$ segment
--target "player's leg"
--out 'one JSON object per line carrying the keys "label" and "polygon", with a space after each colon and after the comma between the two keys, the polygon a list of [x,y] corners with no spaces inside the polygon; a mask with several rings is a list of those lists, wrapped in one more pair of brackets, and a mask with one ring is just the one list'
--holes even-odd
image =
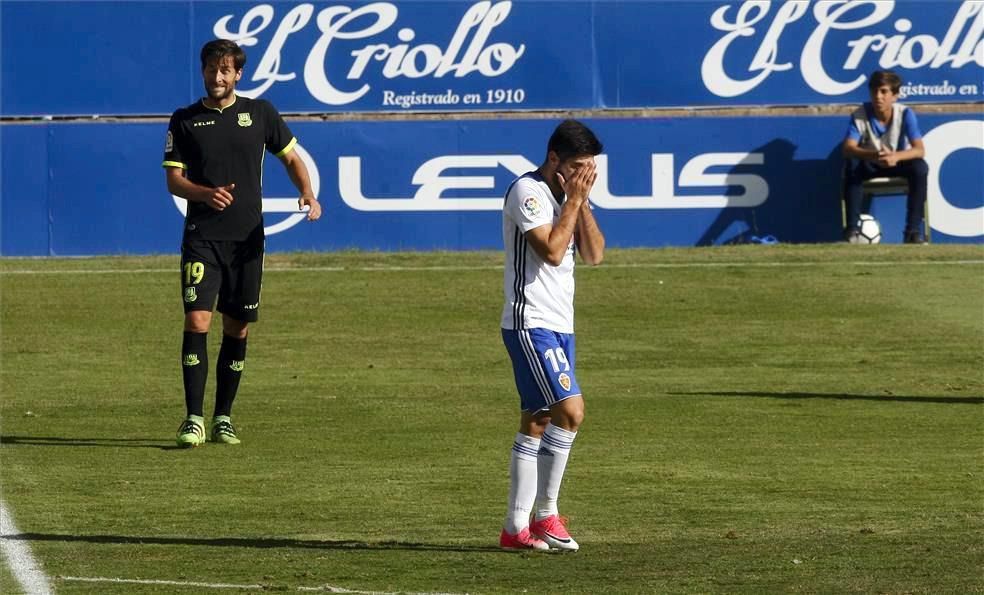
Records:
{"label": "player's leg", "polygon": [[238,320],[227,314],[223,314],[223,338],[216,369],[217,375],[217,386],[215,416],[230,416],[233,402],[237,393],[245,363],[248,332],[248,322]]}
{"label": "player's leg", "polygon": [[863,198],[862,183],[866,179],[867,167],[864,163],[858,160],[848,160],[844,166],[843,193],[845,203],[846,225],[844,233],[844,239],[849,242],[856,243],[859,236],[858,224],[861,213]]}
{"label": "player's leg", "polygon": [[568,532],[558,510],[559,493],[571,450],[579,428],[584,418],[584,402],[575,375],[575,343],[573,335],[535,329],[540,336],[531,337],[542,356],[543,369],[549,379],[554,401],[550,406],[550,420],[543,432],[537,458],[538,472],[538,482],[534,508],[534,519],[530,526],[532,534],[547,543],[551,548],[575,552],[579,546]]}
{"label": "player's leg", "polygon": [[535,412],[521,411],[520,428],[514,439],[510,457],[510,483],[507,512],[500,538],[500,546],[510,549],[546,549],[546,545],[540,546],[532,537],[529,530],[530,518],[537,491],[537,454],[540,447],[540,437],[549,421],[549,412],[545,410]]}
{"label": "player's leg", "polygon": [[205,427],[203,411],[204,394],[208,373],[207,338],[212,316],[212,310],[221,281],[221,271],[216,265],[213,251],[208,242],[185,242],[182,248],[181,268],[182,296],[185,311],[181,361],[186,410],[186,417],[180,425],[177,436],[178,445],[184,447],[197,446],[205,442]]}
{"label": "player's leg", "polygon": [[907,180],[909,189],[907,200],[907,209],[905,230],[903,239],[905,243],[925,243],[925,238],[923,232],[923,225],[927,195],[928,179],[928,164],[922,159],[915,159],[905,161],[899,164],[898,168]]}
{"label": "player's leg", "polygon": [[565,550],[576,551],[579,546],[567,531],[564,519],[559,515],[558,501],[561,484],[565,473],[571,449],[577,434],[577,429],[583,419],[583,399],[580,395],[561,400],[550,409],[551,421],[544,430],[537,458],[537,487],[534,505],[534,518],[531,524],[531,531],[533,535],[547,543],[551,548]]}
{"label": "player's leg", "polygon": [[258,320],[263,260],[263,245],[261,237],[228,244],[225,251],[224,260],[227,266],[227,282],[220,293],[218,310],[223,313],[223,338],[216,367],[216,390],[214,415],[210,430],[210,439],[214,442],[237,445],[240,441],[231,420],[231,410],[238,391],[245,366],[249,323]]}
{"label": "player's leg", "polygon": [[237,444],[241,442],[231,421],[231,413],[232,405],[237,393],[245,363],[246,343],[248,332],[248,323],[223,314],[223,338],[216,367],[216,395],[215,408],[209,434],[212,442],[228,444]]}
{"label": "player's leg", "polygon": [[514,377],[521,401],[521,418],[519,432],[515,435],[510,457],[510,484],[507,511],[500,537],[500,547],[512,550],[544,550],[549,547],[540,540],[533,538],[530,533],[529,524],[537,487],[537,455],[540,445],[540,437],[549,420],[549,412],[544,408],[545,403],[524,350],[521,345],[518,331],[504,329],[501,334],[513,365]]}

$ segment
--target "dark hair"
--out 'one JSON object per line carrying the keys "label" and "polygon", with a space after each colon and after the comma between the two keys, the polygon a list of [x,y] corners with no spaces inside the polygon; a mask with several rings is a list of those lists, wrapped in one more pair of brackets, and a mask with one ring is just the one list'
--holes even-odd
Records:
{"label": "dark hair", "polygon": [[884,85],[888,85],[894,95],[898,95],[900,91],[902,80],[894,71],[888,70],[878,70],[873,72],[869,80],[868,86],[871,91],[879,88]]}
{"label": "dark hair", "polygon": [[246,62],[246,55],[239,45],[232,41],[221,39],[216,39],[205,44],[202,48],[200,54],[202,69],[204,69],[211,60],[216,59],[221,60],[226,56],[232,56],[235,68],[237,71],[242,69]]}
{"label": "dark hair", "polygon": [[591,130],[579,121],[568,119],[559,124],[548,141],[548,151],[554,151],[561,161],[581,155],[599,155],[603,150],[603,145]]}

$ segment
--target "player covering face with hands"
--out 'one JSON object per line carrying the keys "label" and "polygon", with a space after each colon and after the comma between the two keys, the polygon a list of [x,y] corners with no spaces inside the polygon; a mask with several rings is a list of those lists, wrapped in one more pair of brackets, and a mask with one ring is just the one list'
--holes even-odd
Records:
{"label": "player covering face with hands", "polygon": [[558,511],[558,496],[570,452],[584,415],[584,401],[575,370],[574,311],[573,307],[575,252],[588,264],[597,265],[603,260],[605,240],[587,200],[597,176],[595,158],[603,147],[591,130],[576,120],[566,120],[557,127],[548,141],[546,158],[537,170],[522,175],[509,186],[503,208],[503,239],[505,248],[504,305],[501,319],[502,337],[513,367],[515,383],[520,397],[520,425],[512,446],[508,510],[500,536],[500,547],[512,550],[577,550],[579,546],[569,533]]}
{"label": "player covering face with hands", "polygon": [[[201,72],[206,95],[196,102],[173,113],[166,136],[164,162],[168,192],[188,200],[181,250],[182,298],[185,312],[181,362],[187,415],[177,431],[177,444],[183,447],[199,446],[207,440],[224,444],[237,444],[241,441],[231,421],[231,410],[245,365],[248,324],[258,320],[265,240],[262,213],[262,173],[264,151],[272,152],[282,163],[299,194],[298,209],[307,209],[307,220],[318,220],[322,208],[313,194],[307,169],[295,150],[297,140],[270,102],[237,96],[234,91],[246,61],[245,53],[233,41],[213,40],[201,49]],[[216,391],[213,418],[207,433],[203,408],[208,368],[207,337],[214,307],[222,313],[223,337],[216,366]]]}

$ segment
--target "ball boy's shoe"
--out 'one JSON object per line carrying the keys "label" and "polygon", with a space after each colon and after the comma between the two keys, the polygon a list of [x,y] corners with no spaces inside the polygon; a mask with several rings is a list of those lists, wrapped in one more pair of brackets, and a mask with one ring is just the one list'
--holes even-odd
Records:
{"label": "ball boy's shoe", "polygon": [[925,239],[920,231],[905,231],[903,237],[903,243],[908,244],[925,244],[927,243]]}

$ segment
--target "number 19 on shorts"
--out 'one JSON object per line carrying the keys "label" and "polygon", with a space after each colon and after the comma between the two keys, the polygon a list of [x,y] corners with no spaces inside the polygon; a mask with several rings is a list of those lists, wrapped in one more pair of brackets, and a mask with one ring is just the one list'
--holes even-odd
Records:
{"label": "number 19 on shorts", "polygon": [[554,373],[558,373],[562,371],[570,371],[570,365],[563,348],[559,347],[556,348],[548,349],[543,352],[544,358],[551,364]]}
{"label": "number 19 on shorts", "polygon": [[199,296],[196,287],[204,279],[205,268],[203,262],[185,262],[183,266],[183,279],[184,291],[183,299],[186,304],[191,304],[197,301]]}
{"label": "number 19 on shorts", "polygon": [[184,281],[186,286],[192,285],[196,285],[201,282],[204,276],[205,269],[203,263],[199,262],[186,262],[184,265]]}

